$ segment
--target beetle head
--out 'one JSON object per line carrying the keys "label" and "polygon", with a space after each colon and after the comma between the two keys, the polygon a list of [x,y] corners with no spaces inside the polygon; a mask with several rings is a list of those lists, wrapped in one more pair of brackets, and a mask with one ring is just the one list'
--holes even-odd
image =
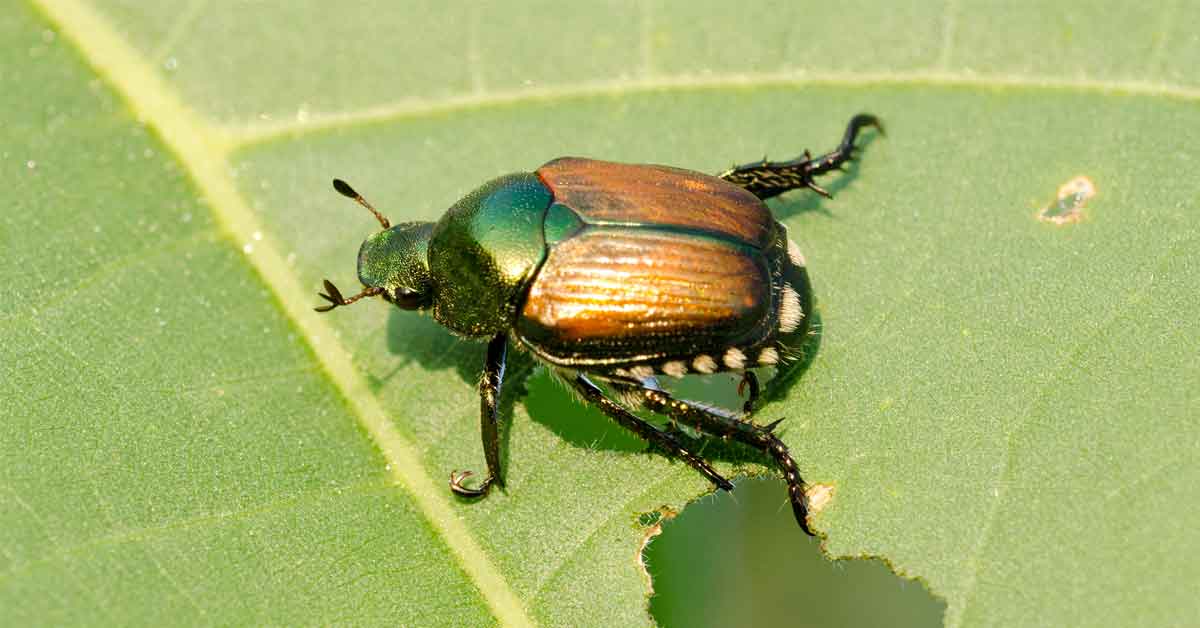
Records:
{"label": "beetle head", "polygon": [[427,253],[434,223],[424,222],[412,222],[399,224],[374,234],[364,240],[358,256],[358,274],[360,282],[369,290],[374,289],[386,300],[405,310],[422,309],[430,305],[432,295]]}
{"label": "beetle head", "polygon": [[431,304],[430,276],[426,257],[433,224],[418,222],[403,223],[394,226],[366,200],[341,179],[333,179],[334,188],[343,195],[353,199],[372,213],[380,223],[383,229],[365,239],[358,254],[358,276],[365,289],[350,298],[343,297],[335,285],[328,280],[323,281],[326,293],[319,294],[330,304],[314,308],[320,312],[325,312],[339,306],[348,305],[368,296],[379,296],[403,309],[415,310],[427,307]]}

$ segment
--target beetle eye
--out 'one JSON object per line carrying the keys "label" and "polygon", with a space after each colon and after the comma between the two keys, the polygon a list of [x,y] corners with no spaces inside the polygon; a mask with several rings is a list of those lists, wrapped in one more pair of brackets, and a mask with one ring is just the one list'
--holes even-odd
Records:
{"label": "beetle eye", "polygon": [[417,310],[427,306],[427,297],[423,293],[406,288],[401,287],[394,290],[390,293],[384,292],[386,299],[402,309],[407,310]]}

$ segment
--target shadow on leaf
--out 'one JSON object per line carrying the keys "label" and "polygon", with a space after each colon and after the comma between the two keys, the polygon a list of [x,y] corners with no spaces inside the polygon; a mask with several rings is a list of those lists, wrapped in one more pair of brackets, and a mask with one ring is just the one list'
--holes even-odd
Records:
{"label": "shadow on leaf", "polygon": [[[814,192],[807,190],[788,192],[767,202],[776,218],[782,222],[791,217],[810,212],[816,212],[831,218],[836,216],[826,208],[826,199]],[[825,179],[819,183],[834,197],[858,178],[859,170],[859,158],[848,162],[841,173],[832,173]],[[880,137],[878,133],[870,133],[863,136],[858,145],[858,152],[862,152]]]}
{"label": "shadow on leaf", "polygon": [[[556,381],[544,366],[540,368],[530,354],[520,350],[510,341],[504,389],[502,393],[500,437],[502,467],[508,469],[509,424],[516,399],[521,398],[529,417],[575,447],[620,452],[637,453],[649,451],[647,443],[621,428],[597,409],[582,404],[566,386]],[[384,386],[403,366],[414,363],[429,371],[452,369],[462,381],[474,387],[482,373],[486,344],[456,337],[428,317],[396,310],[389,315],[387,341],[388,351],[404,359],[392,371],[369,378],[373,390]],[[668,378],[661,382],[678,397],[725,407],[741,407],[736,391],[740,375],[721,373],[708,376],[690,376],[679,382]],[[679,436],[704,458],[740,465],[749,463],[774,467],[770,459],[741,444],[703,436],[684,427]],[[765,383],[758,406],[778,398],[809,368],[820,345],[820,316],[814,312],[813,331],[799,349],[801,358],[776,371]],[[666,418],[641,410],[639,415],[663,429],[667,425]],[[755,413],[755,422],[764,423],[775,419],[769,407]],[[786,420],[780,429],[786,430]]]}

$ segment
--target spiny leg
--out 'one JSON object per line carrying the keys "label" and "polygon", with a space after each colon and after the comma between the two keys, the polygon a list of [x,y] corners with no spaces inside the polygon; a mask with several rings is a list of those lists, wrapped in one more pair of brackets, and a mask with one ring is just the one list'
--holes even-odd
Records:
{"label": "spiny leg", "polygon": [[705,433],[720,437],[731,438],[751,446],[772,457],[783,471],[794,516],[804,532],[813,535],[807,523],[807,502],[805,494],[805,485],[786,446],[772,431],[783,419],[761,426],[740,419],[727,411],[676,399],[661,389],[642,387],[643,405],[649,409],[685,423]]}
{"label": "spiny leg", "polygon": [[504,484],[501,474],[499,443],[499,404],[506,363],[507,339],[506,334],[500,332],[489,342],[484,373],[479,385],[481,404],[481,433],[484,452],[488,470],[488,475],[477,488],[466,487],[463,482],[474,473],[468,470],[451,472],[450,487],[453,492],[464,497],[480,497],[486,494],[492,485],[496,484],[503,488]]}
{"label": "spiny leg", "polygon": [[858,133],[865,127],[872,127],[883,133],[881,122],[874,115],[862,113],[853,117],[848,124],[841,142],[833,151],[815,158],[806,150],[801,156],[791,161],[771,162],[767,160],[736,166],[718,176],[744,188],[762,199],[767,199],[796,188],[808,188],[826,197],[830,197],[830,193],[815,184],[815,177],[840,168],[846,162],[852,159]]}
{"label": "spiny leg", "polygon": [[593,404],[619,424],[643,439],[665,450],[668,454],[681,459],[703,475],[719,488],[728,491],[733,490],[733,485],[683,444],[675,434],[662,431],[634,415],[620,405],[606,397],[601,389],[583,374],[578,374],[570,383],[589,402]]}

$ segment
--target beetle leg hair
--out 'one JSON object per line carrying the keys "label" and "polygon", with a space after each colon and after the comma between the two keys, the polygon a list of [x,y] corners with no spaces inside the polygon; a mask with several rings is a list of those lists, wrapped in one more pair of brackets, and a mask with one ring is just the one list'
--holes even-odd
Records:
{"label": "beetle leg hair", "polygon": [[499,443],[499,403],[506,365],[507,337],[506,333],[499,333],[489,342],[484,372],[479,384],[481,404],[481,435],[488,474],[477,489],[464,486],[464,480],[474,474],[470,471],[455,471],[451,473],[450,487],[453,492],[461,496],[473,498],[485,496],[493,484],[498,485],[503,489],[504,483],[501,474]]}
{"label": "beetle leg hair", "polygon": [[814,178],[833,170],[840,170],[843,164],[851,160],[856,147],[854,143],[860,131],[866,127],[873,127],[882,135],[883,127],[878,118],[870,114],[862,113],[853,117],[848,124],[841,142],[834,150],[815,158],[806,150],[800,157],[789,161],[773,162],[762,160],[734,167],[719,175],[720,178],[742,187],[762,199],[770,198],[793,189],[806,188],[828,198],[830,193],[816,184]]}
{"label": "beetle leg hair", "polygon": [[703,475],[720,489],[731,491],[734,487],[731,482],[722,476],[706,462],[694,453],[674,434],[662,431],[651,424],[637,417],[617,403],[606,397],[601,389],[583,374],[578,374],[571,382],[573,387],[582,395],[584,399],[594,405],[619,424],[641,438],[663,449],[670,455],[681,459]]}
{"label": "beetle leg hair", "polygon": [[751,446],[772,457],[783,472],[788,488],[788,494],[796,521],[805,533],[813,535],[807,523],[807,504],[805,484],[786,446],[773,432],[779,420],[762,427],[741,419],[728,411],[674,398],[665,391],[644,386],[641,390],[643,397],[643,405],[650,410],[666,415],[708,434],[724,438],[731,438]]}

